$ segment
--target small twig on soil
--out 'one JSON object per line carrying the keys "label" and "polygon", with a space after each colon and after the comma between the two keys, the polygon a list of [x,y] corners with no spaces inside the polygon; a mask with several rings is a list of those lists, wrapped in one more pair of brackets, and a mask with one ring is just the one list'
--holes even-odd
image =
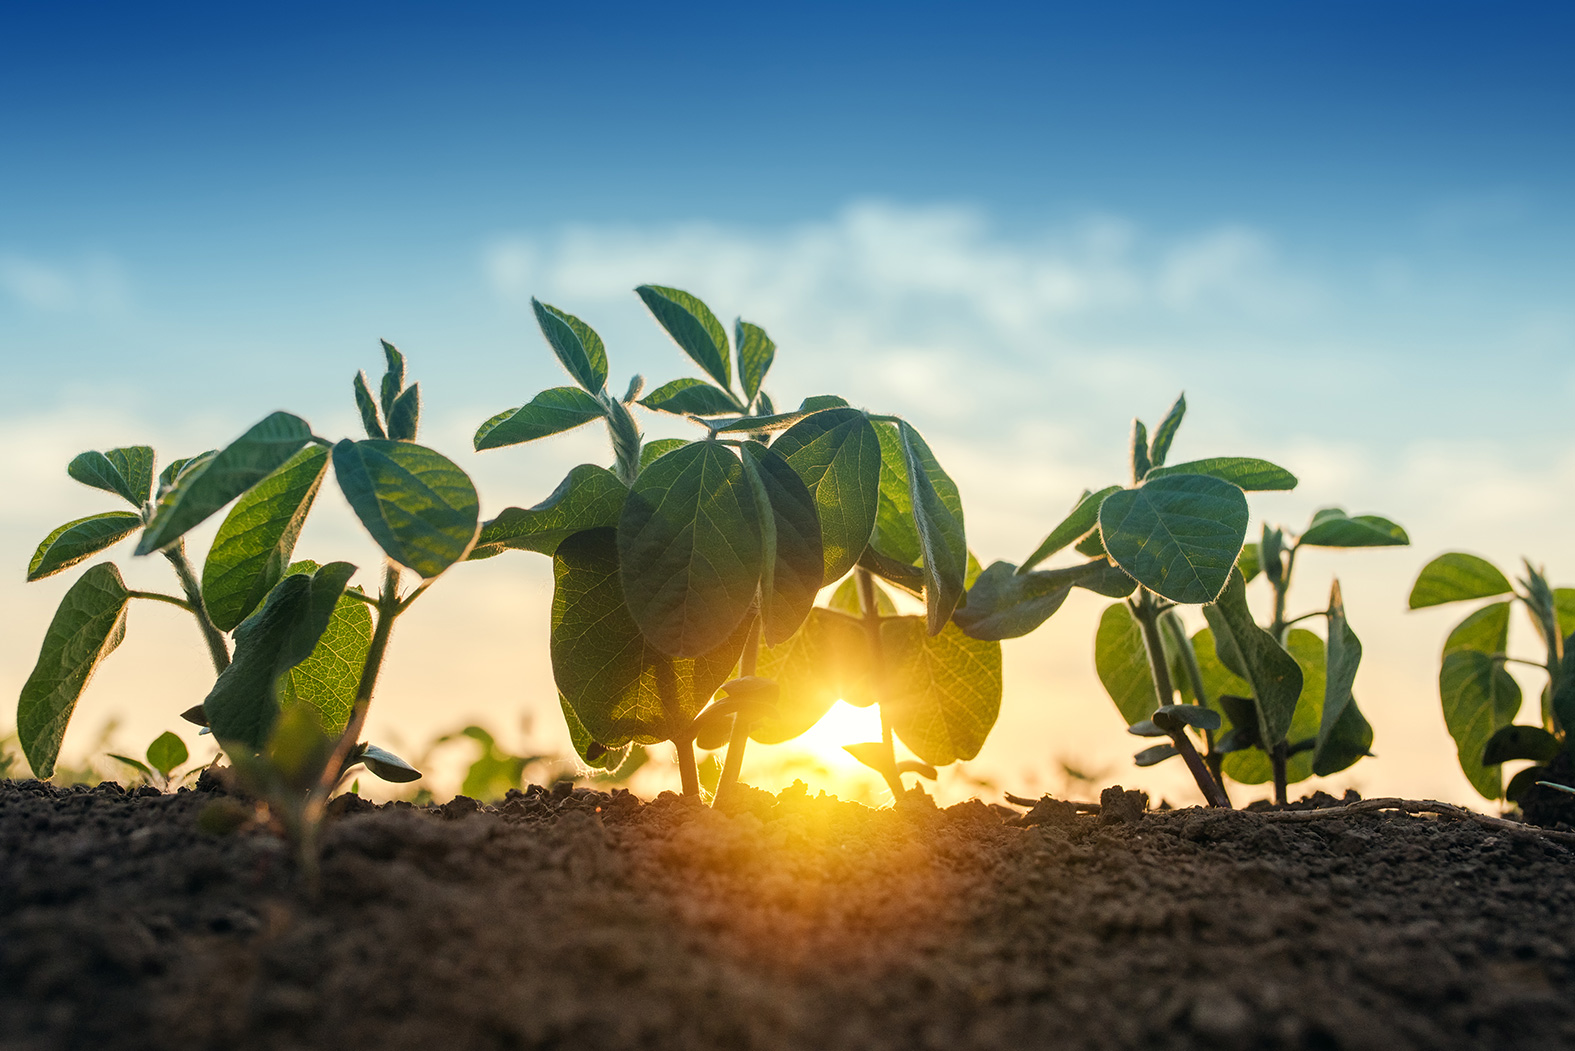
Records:
{"label": "small twig on soil", "polygon": [[[1065,802],[1078,812],[1089,813],[1099,813],[1101,809],[1101,804],[1092,802],[1063,801],[1059,800],[1056,802]],[[1020,807],[1033,807],[1041,800],[1022,797],[1008,792],[1004,794],[1007,802]]]}
{"label": "small twig on soil", "polygon": [[1302,822],[1390,810],[1398,810],[1410,814],[1432,814],[1447,818],[1470,821],[1487,827],[1509,832],[1527,834],[1569,844],[1575,844],[1575,833],[1550,830],[1527,824],[1482,814],[1457,805],[1431,800],[1407,800],[1394,797],[1384,797],[1363,800],[1340,806],[1298,811],[1279,811],[1255,812],[1259,818],[1279,822]]}

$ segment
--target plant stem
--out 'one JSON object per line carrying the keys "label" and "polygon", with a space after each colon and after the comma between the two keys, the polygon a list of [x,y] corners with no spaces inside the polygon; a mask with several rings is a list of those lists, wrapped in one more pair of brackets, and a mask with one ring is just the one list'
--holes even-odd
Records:
{"label": "plant stem", "polygon": [[[1160,616],[1160,627],[1169,634],[1173,645],[1179,655],[1197,705],[1207,707],[1209,698],[1192,641],[1186,636],[1184,627],[1176,614],[1169,612]],[[1204,734],[1206,751],[1203,757],[1206,765],[1228,806],[1229,801],[1222,774],[1223,755],[1214,751],[1215,731],[1205,729]]]}
{"label": "plant stem", "polygon": [[1283,806],[1287,805],[1287,770],[1288,748],[1285,742],[1281,741],[1270,750],[1276,805]]}
{"label": "plant stem", "polygon": [[1179,729],[1171,733],[1171,739],[1204,796],[1209,806],[1224,809],[1232,809],[1232,804],[1223,789],[1201,757],[1184,729]]}
{"label": "plant stem", "polygon": [[200,582],[184,551],[184,538],[162,552],[175,570],[190,605],[190,609],[197,620],[216,671],[222,673],[230,664],[230,655],[225,638],[210,618],[203,601]]}
{"label": "plant stem", "polygon": [[154,592],[128,591],[130,597],[164,602],[178,607],[189,612],[195,612],[189,601],[177,597]]}
{"label": "plant stem", "polygon": [[1274,612],[1270,630],[1275,639],[1283,644],[1286,631],[1292,622],[1285,619],[1285,609],[1291,577],[1298,548],[1293,544],[1287,548],[1286,559],[1283,571],[1279,576],[1270,578],[1274,591]]}
{"label": "plant stem", "polygon": [[[1170,705],[1174,699],[1174,690],[1160,632],[1156,597],[1146,589],[1140,589],[1137,598],[1128,600],[1128,604],[1141,627],[1157,699],[1160,706]],[[1182,757],[1209,806],[1229,809],[1231,805],[1219,782],[1204,763],[1184,728],[1171,733],[1171,739]]]}
{"label": "plant stem", "polygon": [[402,609],[398,589],[401,571],[391,560],[386,565],[383,585],[377,601],[377,615],[372,639],[359,681],[351,715],[326,767],[320,785],[320,794],[325,797],[339,780],[343,766],[364,728],[375,686],[395,621]]}
{"label": "plant stem", "polygon": [[873,574],[861,567],[855,567],[855,577],[863,623],[870,646],[876,679],[876,689],[881,719],[884,768],[880,771],[895,799],[900,799],[906,791],[896,770],[894,737],[884,704],[885,682],[885,667],[878,599]]}
{"label": "plant stem", "polygon": [[[718,785],[715,801],[721,801],[740,777],[742,764],[749,737],[750,720],[742,713],[735,715],[723,770]],[[758,616],[754,616],[742,655],[740,670],[743,676],[754,676],[757,667],[760,642],[761,623]]]}
{"label": "plant stem", "polygon": [[675,747],[680,772],[682,795],[700,798],[700,787],[692,737],[673,741]]}

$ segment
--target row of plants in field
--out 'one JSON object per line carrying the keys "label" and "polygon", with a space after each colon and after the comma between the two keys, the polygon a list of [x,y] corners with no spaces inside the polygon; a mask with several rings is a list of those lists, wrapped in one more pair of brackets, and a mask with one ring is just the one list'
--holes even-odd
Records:
{"label": "row of plants in field", "polygon": [[[602,338],[578,316],[531,301],[547,344],[572,380],[486,419],[473,438],[477,452],[514,448],[588,424],[606,429],[611,463],[575,465],[546,500],[485,519],[473,482],[450,458],[417,442],[422,398],[400,351],[386,342],[380,383],[359,372],[351,386],[365,435],[330,439],[290,412],[274,412],[223,448],[158,466],[146,445],[83,453],[68,464],[68,475],[128,505],[64,524],[41,542],[28,567],[29,581],[64,572],[127,540],[170,564],[175,591],[131,590],[112,561],[96,561],[66,591],[17,704],[17,734],[34,773],[51,776],[74,708],[95,668],[123,641],[134,601],[166,602],[189,612],[216,674],[207,696],[174,704],[170,713],[205,727],[229,758],[229,776],[308,846],[329,797],[358,769],[394,782],[419,778],[415,766],[362,736],[395,621],[452,567],[520,551],[551,558],[554,578],[549,649],[563,716],[583,766],[612,777],[664,741],[675,749],[683,793],[702,794],[697,749],[726,751],[709,793],[724,797],[736,785],[747,745],[787,742],[812,728],[838,699],[879,710],[881,738],[847,747],[900,795],[906,781],[977,754],[996,721],[1002,697],[1001,642],[1039,629],[1078,587],[1112,599],[1094,638],[1097,674],[1133,734],[1155,742],[1134,757],[1143,766],[1179,758],[1210,805],[1229,806],[1226,782],[1269,783],[1282,803],[1290,783],[1343,770],[1370,754],[1373,734],[1352,693],[1362,649],[1333,580],[1326,607],[1292,615],[1285,604],[1300,549],[1405,546],[1405,530],[1384,517],[1324,508],[1299,532],[1268,526],[1249,544],[1249,492],[1293,489],[1296,476],[1262,458],[1223,456],[1173,463],[1168,455],[1187,408],[1181,397],[1152,432],[1134,422],[1128,483],[1085,492],[1023,562],[982,565],[969,550],[960,491],[913,422],[824,393],[779,406],[764,389],[777,349],[763,328],[739,319],[730,334],[702,301],[674,287],[636,289],[652,316],[701,372],[646,389],[638,374],[616,395]],[[1445,716],[1470,782],[1488,798],[1517,797],[1560,774],[1575,697],[1567,637],[1575,625],[1575,590],[1553,588],[1528,564],[1518,588],[1483,559],[1452,552],[1427,564],[1411,596],[1411,607],[1498,596],[1450,633],[1439,678]],[[293,559],[295,543],[329,474],[386,559],[364,586],[356,565]],[[1517,600],[1529,610],[1546,647],[1542,725],[1512,726],[1521,693],[1505,669],[1508,614]],[[165,784],[187,757],[173,733],[128,765]],[[645,440],[639,414],[673,414],[694,427],[690,438]],[[200,565],[185,543],[190,530],[228,508]],[[1272,592],[1272,618],[1260,625],[1248,609],[1247,588],[1260,577]],[[1504,787],[1497,766],[1514,758],[1541,764]],[[1197,606],[1207,626],[1189,634],[1179,610]]]}

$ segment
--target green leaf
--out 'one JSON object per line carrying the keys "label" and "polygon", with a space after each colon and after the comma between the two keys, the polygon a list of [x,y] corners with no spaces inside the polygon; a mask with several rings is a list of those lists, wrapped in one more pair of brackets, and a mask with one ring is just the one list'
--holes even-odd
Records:
{"label": "green leaf", "polygon": [[850,403],[845,399],[836,395],[815,395],[804,398],[801,403],[799,411],[805,413],[817,412],[832,408],[845,408],[850,407]]}
{"label": "green leaf", "polygon": [[559,387],[546,390],[537,395],[525,406],[499,413],[481,425],[473,439],[474,448],[479,451],[522,443],[570,430],[606,415],[606,410],[594,397],[574,387]]}
{"label": "green leaf", "polygon": [[1352,692],[1355,678],[1362,654],[1362,645],[1346,619],[1340,585],[1337,579],[1332,586],[1329,604],[1325,690],[1312,769],[1317,776],[1327,776],[1347,768],[1371,752],[1373,729],[1357,707]]}
{"label": "green leaf", "polygon": [[1150,722],[1161,732],[1168,733],[1188,727],[1193,727],[1205,730],[1219,730],[1223,724],[1221,713],[1203,706],[1191,704],[1171,704],[1159,707],[1151,717]]}
{"label": "green leaf", "polygon": [[998,716],[1002,692],[1001,644],[974,640],[948,622],[938,634],[930,635],[924,618],[906,616],[887,619],[881,623],[881,638],[884,655],[884,688],[880,701],[883,718],[888,718],[896,735],[921,761],[937,766],[976,757]]}
{"label": "green leaf", "polygon": [[[850,576],[835,589],[827,607],[857,619],[861,618],[863,614],[856,576]],[[889,617],[899,615],[895,605],[885,588],[872,582],[876,608],[880,616]]]}
{"label": "green leaf", "polygon": [[1180,754],[1174,744],[1166,743],[1145,749],[1134,755],[1133,760],[1135,765],[1139,767],[1150,767],[1179,754]]}
{"label": "green leaf", "polygon": [[739,378],[746,402],[754,399],[774,359],[776,347],[763,328],[738,318],[735,323],[735,343],[737,350]]}
{"label": "green leaf", "polygon": [[1107,553],[1105,549],[1099,532],[1096,530],[1088,534],[1074,545],[1073,550],[1089,558],[1105,557]]}
{"label": "green leaf", "polygon": [[1256,543],[1245,543],[1237,560],[1237,568],[1242,572],[1245,583],[1250,583],[1262,570],[1260,546]]}
{"label": "green leaf", "polygon": [[920,542],[928,627],[932,635],[941,633],[964,594],[968,555],[960,496],[954,483],[939,465],[925,441],[913,427],[903,422],[898,424],[903,450],[913,516]]}
{"label": "green leaf", "polygon": [[1495,766],[1511,760],[1531,760],[1543,763],[1549,762],[1561,751],[1563,746],[1559,738],[1541,727],[1518,725],[1507,725],[1498,730],[1489,738],[1484,747],[1482,759],[1483,766]]}
{"label": "green leaf", "polygon": [[641,471],[645,470],[652,462],[666,454],[691,443],[687,439],[669,438],[667,439],[658,439],[645,443],[641,449],[639,465]]}
{"label": "green leaf", "polygon": [[924,574],[920,567],[895,559],[889,558],[870,546],[860,556],[857,566],[870,572],[914,597],[922,600],[924,596]]}
{"label": "green leaf", "polygon": [[26,579],[30,582],[45,578],[77,564],[104,550],[142,527],[141,516],[130,512],[112,511],[85,517],[60,526],[41,542],[30,561]]}
{"label": "green leaf", "polygon": [[594,740],[579,719],[563,694],[559,693],[560,706],[568,728],[572,745],[581,760],[593,769],[609,771],[618,769],[629,756],[634,746],[630,741],[616,747],[610,747]]}
{"label": "green leaf", "polygon": [[1137,582],[1122,570],[1105,559],[1100,567],[1077,579],[1074,585],[1107,597],[1114,598],[1124,598],[1129,596],[1137,589]]}
{"label": "green leaf", "polygon": [[138,510],[151,496],[154,461],[154,450],[146,445],[111,449],[102,453],[94,451],[81,453],[71,461],[67,469],[69,477],[89,486],[119,495]]}
{"label": "green leaf", "polygon": [[772,528],[762,530],[763,539],[769,534],[772,543],[763,551],[761,583],[763,640],[768,644],[782,643],[803,623],[821,587],[824,562],[820,528],[813,495],[786,460],[763,444],[751,441],[743,444],[743,463],[758,482],[767,503],[759,509],[763,527],[769,518]]}
{"label": "green leaf", "polygon": [[851,570],[869,543],[875,524],[881,473],[881,447],[874,427],[862,411],[844,407],[818,411],[792,426],[775,440],[771,447],[787,461],[814,495],[821,528],[824,562],[823,581],[835,581]]}
{"label": "green leaf", "polygon": [[189,751],[180,737],[169,731],[165,731],[152,741],[146,751],[147,762],[164,778],[168,779],[171,773],[189,759]]}
{"label": "green leaf", "polygon": [[418,382],[408,387],[396,398],[388,418],[388,438],[394,440],[413,441],[417,436],[420,414],[420,390]]}
{"label": "green leaf", "polygon": [[[353,597],[346,591],[336,602],[327,624],[309,655],[278,679],[276,686],[281,705],[299,701],[316,711],[321,725],[330,733],[341,733],[348,724],[371,644],[373,632],[372,614],[367,604]],[[315,573],[319,568],[315,562],[303,561],[289,566],[287,573]]]}
{"label": "green leaf", "polygon": [[1134,419],[1130,443],[1130,468],[1134,486],[1139,484],[1148,472],[1151,466],[1148,456],[1148,439],[1146,427],[1141,420]]}
{"label": "green leaf", "polygon": [[713,416],[737,413],[739,409],[736,399],[729,393],[699,379],[693,378],[680,378],[665,384],[638,402],[648,409],[683,415]]}
{"label": "green leaf", "polygon": [[741,432],[752,434],[768,433],[787,429],[810,414],[800,411],[785,413],[756,416],[739,416],[721,420],[709,420],[707,426],[717,434],[727,434]]}
{"label": "green leaf", "polygon": [[598,394],[604,390],[608,372],[608,364],[604,345],[597,333],[577,317],[540,302],[533,297],[531,303],[540,328],[556,356],[573,378],[591,395]]}
{"label": "green leaf", "polygon": [[1575,789],[1544,780],[1550,775],[1550,767],[1540,766],[1527,767],[1514,775],[1504,789],[1504,798],[1513,803],[1520,803],[1533,785],[1541,785],[1575,795]]}
{"label": "green leaf", "polygon": [[477,534],[479,499],[470,478],[449,459],[426,447],[407,442],[344,439],[334,447],[333,462],[339,487],[368,532],[390,558],[429,580],[464,558]]}
{"label": "green leaf", "polygon": [[1498,799],[1503,793],[1501,771],[1497,766],[1485,766],[1482,759],[1486,744],[1499,729],[1510,724],[1523,702],[1520,687],[1504,668],[1502,660],[1475,649],[1463,648],[1451,651],[1446,650],[1439,674],[1439,688],[1446,726],[1457,745],[1457,755],[1462,771],[1479,794],[1488,799]]}
{"label": "green leaf", "polygon": [[715,648],[693,659],[670,658],[646,640],[625,604],[615,531],[596,529],[575,534],[561,543],[554,556],[555,587],[553,600],[550,652],[555,682],[591,739],[612,748],[630,741],[653,743],[682,735],[719,686],[732,675],[750,626],[746,619]]}
{"label": "green leaf", "polygon": [[[1320,731],[1326,692],[1326,651],[1324,641],[1306,629],[1294,628],[1288,633],[1286,648],[1280,652],[1288,652],[1301,674],[1300,688],[1289,727],[1281,738],[1292,742],[1314,741]],[[1267,753],[1256,747],[1235,752],[1226,757],[1222,769],[1226,775],[1243,784],[1258,784],[1270,782],[1273,776],[1272,763]],[[1312,746],[1291,755],[1287,761],[1287,782],[1297,783],[1312,776],[1316,752]],[[1227,717],[1221,728],[1221,734],[1244,724],[1229,718],[1229,711],[1221,706]],[[1238,713],[1256,721],[1258,706],[1256,700],[1248,711]]]}
{"label": "green leaf", "polygon": [[696,657],[715,649],[735,632],[753,602],[763,569],[764,554],[760,513],[740,460],[726,446],[707,441],[692,443],[657,460],[638,476],[622,509],[618,530],[620,570],[626,606],[648,642],[671,656]]}
{"label": "green leaf", "polygon": [[584,464],[574,467],[548,498],[529,509],[510,507],[483,525],[477,542],[468,557],[473,560],[489,557],[510,549],[536,552],[550,556],[561,542],[574,533],[593,528],[616,526],[629,490],[611,471],[595,465]]}
{"label": "green leaf", "polygon": [[1299,539],[1299,546],[1316,546],[1340,548],[1409,545],[1409,539],[1404,529],[1390,520],[1374,515],[1348,516],[1340,507],[1323,508],[1315,513],[1308,528]]}
{"label": "green leaf", "polygon": [[328,450],[314,444],[306,446],[243,495],[225,518],[211,546],[203,568],[202,599],[212,621],[223,632],[233,631],[257,606],[283,575],[328,466]]}
{"label": "green leaf", "polygon": [[143,762],[128,756],[115,753],[108,753],[109,758],[113,759],[130,767],[138,772],[144,777],[151,781],[155,773]]}
{"label": "green leaf", "polygon": [[181,458],[171,462],[159,475],[157,496],[160,500],[188,471],[203,466],[217,454],[218,450],[210,450],[193,457]]}
{"label": "green leaf", "polygon": [[840,699],[860,708],[877,702],[869,635],[861,621],[831,609],[814,608],[798,631],[780,645],[762,645],[757,658],[756,674],[776,681],[779,691],[775,715],[751,723],[750,738],[765,744],[776,744],[795,738],[811,728]]}
{"label": "green leaf", "polygon": [[1228,482],[1246,491],[1292,490],[1297,484],[1297,478],[1290,472],[1267,461],[1245,457],[1215,457],[1169,466],[1152,468],[1144,480],[1181,475],[1202,475]]}
{"label": "green leaf", "polygon": [[705,304],[689,293],[673,288],[654,285],[644,285],[637,288],[636,292],[656,319],[682,349],[723,388],[731,387],[731,370],[727,337],[721,324]]}
{"label": "green leaf", "polygon": [[37,663],[24,685],[19,698],[16,717],[18,739],[35,776],[45,780],[52,776],[64,733],[78,699],[99,663],[122,642],[125,632],[125,610],[130,596],[116,567],[108,562],[90,567],[64,595],[43,640]]}
{"label": "green leaf", "polygon": [[308,423],[295,415],[277,411],[262,420],[199,467],[195,464],[181,475],[175,487],[161,497],[151,520],[144,531],[136,551],[140,556],[161,550],[286,463],[313,438]]}
{"label": "green leaf", "polygon": [[1152,467],[1162,467],[1167,456],[1175,435],[1187,410],[1184,392],[1177,399],[1155,430],[1148,452],[1148,458]]}
{"label": "green leaf", "polygon": [[1507,646],[1508,627],[1512,603],[1507,600],[1488,604],[1470,614],[1456,625],[1447,638],[1441,654],[1441,659],[1461,650],[1472,650],[1490,655],[1503,654]]}
{"label": "green leaf", "polygon": [[1139,488],[1120,491],[1106,498],[1099,510],[1101,538],[1110,558],[1141,584],[1171,601],[1191,604],[1212,602],[1225,586],[1242,547],[1249,520],[1245,494],[1235,485],[1204,475],[1182,474],[1147,481]]}
{"label": "green leaf", "polygon": [[381,419],[379,409],[364,371],[358,371],[353,383],[355,402],[368,438],[383,439],[387,438]]}
{"label": "green leaf", "polygon": [[279,680],[294,667],[310,657],[329,626],[347,583],[357,568],[346,562],[329,563],[312,573],[288,573],[267,596],[259,609],[234,630],[235,654],[202,704],[214,736],[228,749],[233,745],[243,745],[255,751],[263,748],[272,734],[282,708]]}
{"label": "green leaf", "polygon": [[1451,552],[1438,556],[1422,568],[1409,597],[1409,608],[1416,609],[1451,602],[1499,595],[1511,592],[1511,584],[1498,569],[1485,559],[1462,552]]}
{"label": "green leaf", "polygon": [[1562,638],[1568,638],[1575,630],[1575,588],[1556,588],[1553,592],[1558,629]]}
{"label": "green leaf", "polygon": [[1095,666],[1099,679],[1118,709],[1125,725],[1132,725],[1148,718],[1159,705],[1152,672],[1144,643],[1141,626],[1125,603],[1115,603],[1105,609],[1096,631],[1095,648]]}
{"label": "green leaf", "polygon": [[1111,486],[1094,493],[1085,492],[1065,519],[1055,527],[1017,571],[1026,574],[1042,561],[1089,534],[1098,524],[1099,509],[1105,499],[1122,490],[1121,486]]}
{"label": "green leaf", "polygon": [[395,401],[404,388],[406,372],[406,361],[404,355],[392,344],[385,340],[379,340],[384,352],[387,366],[381,384],[381,405],[385,419],[391,417]]}
{"label": "green leaf", "polygon": [[1075,584],[1099,573],[1108,565],[1103,561],[1055,570],[1020,573],[1009,563],[997,561],[982,572],[968,592],[966,604],[956,609],[952,617],[960,629],[972,638],[989,641],[1020,637],[1034,630],[1058,610]]}
{"label": "green leaf", "polygon": [[366,745],[362,748],[359,758],[368,770],[380,779],[394,783],[407,783],[420,779],[422,773],[398,755],[374,745]]}
{"label": "green leaf", "polygon": [[[1204,606],[1204,613],[1214,634],[1219,655],[1228,668],[1233,663],[1226,655],[1228,647],[1234,654],[1252,690],[1256,702],[1262,739],[1271,746],[1287,738],[1302,692],[1305,677],[1299,661],[1277,642],[1272,635],[1254,623],[1246,602],[1244,583],[1240,573],[1233,570],[1217,602]],[[1310,732],[1316,733],[1317,722],[1314,718]],[[1322,691],[1320,682],[1318,705],[1321,709]]]}

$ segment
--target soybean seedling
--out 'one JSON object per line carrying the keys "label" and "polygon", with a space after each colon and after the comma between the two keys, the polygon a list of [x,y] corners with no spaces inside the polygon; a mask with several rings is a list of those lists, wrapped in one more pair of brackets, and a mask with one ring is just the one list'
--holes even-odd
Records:
{"label": "soybean seedling", "polygon": [[[1526,804],[1537,782],[1554,776],[1548,764],[1569,762],[1570,728],[1575,725],[1575,636],[1575,588],[1551,588],[1544,573],[1523,559],[1525,574],[1513,584],[1492,562],[1463,552],[1448,552],[1430,561],[1420,572],[1409,597],[1411,610],[1460,601],[1509,596],[1479,607],[1452,628],[1443,647],[1438,681],[1443,713],[1464,774],[1482,797]],[[1548,677],[1541,695],[1541,725],[1514,725],[1522,703],[1521,687],[1505,668],[1507,662],[1537,667]],[[1510,611],[1517,602],[1526,609],[1544,648],[1540,661],[1512,656],[1508,651]],[[1500,765],[1517,758],[1536,761],[1504,785]]]}
{"label": "soybean seedling", "polygon": [[[1180,754],[1209,805],[1230,806],[1216,771],[1205,761],[1192,734],[1201,731],[1205,755],[1212,751],[1214,718],[1198,713],[1171,712],[1177,687],[1164,625],[1176,622],[1172,611],[1179,606],[1212,604],[1226,595],[1248,526],[1247,490],[1289,490],[1297,484],[1293,474],[1265,460],[1245,457],[1219,457],[1171,465],[1165,462],[1187,406],[1180,396],[1151,436],[1141,420],[1135,420],[1130,443],[1131,485],[1086,492],[1021,566],[998,561],[981,574],[956,618],[963,630],[975,638],[1004,639],[1028,634],[1059,609],[1074,586],[1126,600],[1106,609],[1096,636],[1096,668],[1127,724],[1142,734],[1158,732],[1171,739],[1169,744],[1146,749],[1136,757],[1140,765],[1150,765]],[[1064,569],[1039,570],[1034,567],[1069,546],[1090,560]],[[1267,712],[1274,730],[1283,713],[1271,702]]]}
{"label": "soybean seedling", "polygon": [[151,742],[144,753],[145,762],[125,755],[110,753],[110,757],[139,773],[144,781],[162,792],[166,792],[200,773],[201,767],[195,767],[176,778],[173,773],[190,759],[188,748],[179,736],[166,730]]}

